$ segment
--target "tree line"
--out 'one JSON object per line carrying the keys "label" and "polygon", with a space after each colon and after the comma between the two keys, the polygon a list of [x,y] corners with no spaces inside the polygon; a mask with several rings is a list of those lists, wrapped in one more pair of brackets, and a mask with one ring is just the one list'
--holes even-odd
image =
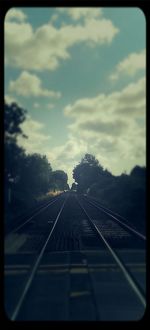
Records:
{"label": "tree line", "polygon": [[36,153],[31,154],[27,154],[23,148],[17,145],[17,138],[19,135],[26,139],[29,137],[25,136],[21,128],[21,124],[26,120],[27,111],[14,103],[10,104],[5,103],[4,118],[4,180],[5,198],[5,202],[6,210],[11,209],[11,212],[19,211],[23,208],[33,205],[39,197],[45,194],[50,191],[55,191],[68,189],[68,183],[67,185],[68,178],[67,174],[63,171],[58,169],[54,171],[46,156]]}
{"label": "tree line", "polygon": [[99,199],[102,204],[107,207],[110,208],[124,217],[138,229],[144,231],[145,231],[146,219],[146,168],[137,165],[133,168],[129,174],[122,173],[121,175],[115,176],[106,169],[105,169],[100,165],[98,160],[93,155],[89,154],[85,154],[81,161],[73,170],[73,177],[75,181],[72,186],[72,190],[76,189],[78,193],[85,193],[89,195]]}
{"label": "tree line", "polygon": [[[17,144],[17,137],[20,135],[25,139],[29,138],[22,132],[21,125],[26,119],[27,111],[14,103],[10,104],[5,103],[4,120],[4,140],[5,144],[4,149],[4,178],[5,200],[5,209],[9,216],[21,212],[22,210],[33,206],[41,196],[45,196],[50,191],[61,191],[69,189],[68,182],[68,177],[66,173],[59,169],[54,171],[46,156],[38,153],[27,154],[24,149]],[[130,174],[123,174],[115,176],[101,165],[97,159],[92,154],[85,154],[78,165],[73,169],[73,174],[74,182],[71,189],[76,191],[80,194],[87,194],[99,199],[102,204],[119,213],[130,221],[133,225],[139,229],[145,230],[146,196],[146,168],[137,165],[131,170]]]}

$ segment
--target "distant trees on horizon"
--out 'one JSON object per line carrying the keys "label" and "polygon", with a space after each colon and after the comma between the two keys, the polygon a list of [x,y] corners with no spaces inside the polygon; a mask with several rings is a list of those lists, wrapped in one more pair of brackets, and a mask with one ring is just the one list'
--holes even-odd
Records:
{"label": "distant trees on horizon", "polygon": [[[22,137],[27,138],[23,133],[20,126],[26,119],[27,111],[13,102],[11,105],[5,104],[4,119],[4,129],[5,133],[4,140],[4,161],[5,205],[5,209],[15,212],[17,208],[21,209],[24,207],[32,206],[41,195],[45,195],[49,191],[56,191],[69,189],[68,183],[68,177],[66,173],[60,169],[54,171],[46,156],[39,153],[26,154],[24,149],[16,144],[18,135],[22,135]],[[116,177],[101,165],[95,156],[87,153],[73,169],[73,177],[75,182],[72,185],[72,190],[77,190],[78,193],[86,193],[97,198],[104,204],[128,219],[138,228],[145,229],[146,189],[146,168],[136,165],[128,175],[124,173]]]}
{"label": "distant trees on horizon", "polygon": [[26,154],[24,149],[17,145],[17,139],[18,135],[22,135],[25,138],[29,138],[24,135],[20,126],[26,119],[27,111],[17,105],[18,104],[13,103],[9,105],[5,103],[4,116],[4,171],[5,207],[8,211],[9,207],[14,213],[17,209],[21,209],[23,207],[32,206],[35,202],[37,198],[51,190],[54,191],[67,189],[68,187],[67,183],[68,177],[66,173],[61,170],[57,170],[53,171],[51,165],[48,161],[47,156],[36,153],[30,154]]}
{"label": "distant trees on horizon", "polygon": [[73,173],[73,177],[75,181],[75,185],[74,187],[78,193],[86,193],[91,196],[98,198],[105,206],[119,213],[132,223],[136,227],[144,231],[146,223],[146,168],[137,165],[131,170],[130,174],[122,174],[118,176],[115,176],[101,166],[98,161],[93,155],[89,154],[85,154],[78,165],[74,168]]}

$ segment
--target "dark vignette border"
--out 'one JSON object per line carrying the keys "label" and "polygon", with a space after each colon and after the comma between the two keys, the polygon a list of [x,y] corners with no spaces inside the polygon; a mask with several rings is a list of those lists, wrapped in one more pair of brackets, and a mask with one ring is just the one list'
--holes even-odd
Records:
{"label": "dark vignette border", "polygon": [[27,321],[29,322],[21,321],[13,322],[7,319],[4,308],[4,258],[4,192],[4,129],[3,125],[4,119],[4,76],[5,71],[4,66],[4,28],[5,16],[8,10],[13,7],[21,8],[22,7],[113,7],[111,8],[124,7],[139,8],[145,16],[146,26],[146,98],[147,102],[146,111],[146,174],[147,178],[146,193],[146,223],[147,239],[150,231],[149,216],[148,218],[149,210],[148,205],[150,176],[149,169],[149,131],[148,133],[149,125],[149,115],[148,111],[149,107],[149,73],[148,60],[150,57],[148,40],[149,42],[148,26],[149,28],[149,11],[148,0],[133,0],[129,1],[119,0],[105,0],[101,1],[95,0],[91,1],[87,0],[71,0],[73,1],[65,0],[0,0],[0,33],[1,55],[0,59],[1,61],[1,77],[0,100],[1,104],[0,119],[0,128],[1,156],[1,167],[2,169],[0,173],[1,177],[1,215],[1,219],[0,223],[1,227],[1,236],[0,243],[1,261],[0,265],[2,271],[0,272],[1,278],[2,293],[1,296],[1,309],[0,318],[4,325],[12,328],[16,326],[23,328],[21,326],[41,327],[45,326],[47,327],[52,326],[52,329],[58,326],[59,327],[85,326],[108,327],[115,327],[119,329],[123,326],[126,328],[129,326],[138,328],[140,327],[144,327],[149,318],[150,294],[150,287],[149,280],[150,276],[149,261],[149,239],[147,242],[147,274],[146,278],[147,288],[147,307],[143,318],[139,321],[129,321],[125,322],[121,321],[108,322],[100,321],[93,321],[89,322],[85,321],[51,321],[39,322]]}

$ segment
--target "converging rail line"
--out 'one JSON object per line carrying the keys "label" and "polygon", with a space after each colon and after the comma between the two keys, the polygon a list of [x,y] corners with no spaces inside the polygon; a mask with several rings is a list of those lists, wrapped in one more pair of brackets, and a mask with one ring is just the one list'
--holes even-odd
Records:
{"label": "converging rail line", "polygon": [[[125,264],[110,245],[106,239],[105,239],[103,234],[102,233],[96,225],[85,209],[82,204],[78,201],[81,207],[84,211],[87,217],[94,228],[99,235],[102,240],[108,249],[123,273],[129,284],[131,286],[135,293],[139,298],[144,307],[146,307],[146,301],[145,296],[142,289],[139,286],[135,279],[132,275],[129,270],[125,265]],[[143,240],[143,237],[142,238]]]}
{"label": "converging rail line", "polygon": [[17,232],[18,230],[22,228],[32,220],[34,219],[36,215],[38,215],[46,209],[51,205],[57,201],[60,197],[60,196],[56,197],[54,199],[47,202],[42,203],[42,205],[38,206],[35,210],[30,213],[30,215],[26,216],[24,222],[23,220],[20,216],[20,219],[19,219],[21,223],[13,228],[14,229],[10,229],[7,233],[8,234]]}
{"label": "converging rail line", "polygon": [[145,241],[146,241],[146,236],[142,234],[135,229],[133,228],[128,224],[122,221],[121,219],[123,219],[122,217],[116,214],[110,210],[105,207],[100,205],[100,204],[95,202],[94,200],[94,202],[89,199],[87,199],[88,203],[89,203],[105,213],[115,221],[117,222],[123,227],[127,230],[129,230],[129,232],[131,232]]}
{"label": "converging rail line", "polygon": [[[92,201],[80,195],[65,193],[58,198],[47,204],[15,229],[11,234],[18,235],[15,240],[27,237],[16,249],[7,246],[5,257],[5,307],[10,320],[121,320],[133,320],[142,317],[146,307],[145,288],[145,252],[145,243],[146,237],[127,225]],[[11,292],[10,287],[13,283],[16,287],[16,292]],[[105,279],[107,286],[103,285]],[[19,279],[20,284],[16,281]]]}
{"label": "converging rail line", "polygon": [[51,229],[47,239],[42,248],[39,254],[34,263],[28,278],[26,283],[22,294],[14,311],[11,318],[13,320],[15,320],[19,312],[25,298],[32,283],[33,279],[35,275],[41,260],[45,251],[47,245],[49,241],[57,223],[59,219],[65,204],[66,200],[65,200],[57,216],[53,226],[52,229]]}

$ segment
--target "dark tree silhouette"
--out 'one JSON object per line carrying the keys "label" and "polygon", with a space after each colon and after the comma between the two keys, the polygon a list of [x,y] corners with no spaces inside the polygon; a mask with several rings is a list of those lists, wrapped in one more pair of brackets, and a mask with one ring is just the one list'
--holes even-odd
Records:
{"label": "dark tree silhouette", "polygon": [[8,139],[13,139],[14,140],[18,134],[20,134],[24,136],[25,138],[25,136],[23,133],[21,127],[20,129],[20,124],[22,124],[26,118],[27,111],[24,109],[20,107],[15,103],[10,104],[12,105],[5,104],[4,117],[4,124],[5,138]]}
{"label": "dark tree silhouette", "polygon": [[4,133],[5,133],[4,137],[5,149],[4,147],[5,177],[5,183],[7,186],[9,182],[15,182],[19,174],[20,163],[22,158],[23,156],[24,158],[24,150],[16,144],[16,140],[18,135],[22,135],[22,136],[27,138],[23,133],[20,127],[20,124],[22,124],[26,118],[26,115],[27,111],[21,108],[17,105],[17,104],[13,103],[11,105],[5,104],[4,115]]}
{"label": "dark tree silhouette", "polygon": [[103,168],[102,167],[94,156],[90,154],[85,154],[80,163],[74,168],[73,173],[73,177],[76,183],[78,183],[78,191],[81,192],[86,192],[88,188],[90,188],[91,185],[96,182],[103,172]]}
{"label": "dark tree silhouette", "polygon": [[143,231],[145,230],[146,210],[146,168],[136,165],[131,171],[129,175],[124,173],[118,176],[112,175],[107,169],[103,170],[103,168],[98,162],[93,155],[86,154],[78,165],[74,168],[73,172],[73,176],[76,182],[78,183],[77,190],[80,194],[86,192],[90,195],[99,199],[102,204],[118,213],[123,216],[133,225],[138,229]]}
{"label": "dark tree silhouette", "polygon": [[13,209],[17,209],[18,205],[14,205],[14,200],[16,185],[20,177],[20,172],[22,161],[25,157],[25,153],[23,149],[17,145],[17,138],[19,134],[25,137],[20,126],[26,118],[26,111],[17,105],[18,104],[13,103],[9,105],[5,103],[4,112],[4,184],[5,204],[5,208],[6,220],[10,220],[12,218],[14,213]]}
{"label": "dark tree silhouette", "polygon": [[133,178],[133,176],[136,177],[145,177],[146,173],[146,171],[145,167],[141,167],[137,165],[131,170],[130,174]]}
{"label": "dark tree silhouette", "polygon": [[36,153],[34,154],[28,155],[23,159],[22,157],[22,163],[20,169],[20,179],[18,180],[17,187],[18,190],[22,190],[21,189],[29,195],[34,195],[35,197],[43,193],[43,194],[47,192],[49,189],[52,176],[52,169],[46,157]]}
{"label": "dark tree silhouette", "polygon": [[67,174],[64,171],[60,170],[55,170],[57,171],[53,171],[52,176],[52,186],[54,189],[55,190],[65,190],[69,188],[68,183],[67,185],[68,178]]}
{"label": "dark tree silhouette", "polygon": [[71,190],[77,191],[75,190],[77,190],[77,186],[79,186],[74,182],[73,184],[72,182]]}
{"label": "dark tree silhouette", "polygon": [[21,124],[26,120],[27,111],[23,109],[13,102],[11,105],[5,104],[4,119],[4,128],[5,132],[4,139],[5,144],[4,148],[5,170],[4,168],[5,186],[5,204],[6,222],[10,224],[12,220],[17,214],[21,214],[23,210],[34,206],[40,198],[46,197],[46,193],[51,189],[64,190],[69,188],[67,182],[68,178],[66,173],[60,170],[52,172],[51,164],[48,161],[46,157],[37,153],[27,155],[23,149],[17,145],[17,137],[20,135],[27,139],[21,128]]}

